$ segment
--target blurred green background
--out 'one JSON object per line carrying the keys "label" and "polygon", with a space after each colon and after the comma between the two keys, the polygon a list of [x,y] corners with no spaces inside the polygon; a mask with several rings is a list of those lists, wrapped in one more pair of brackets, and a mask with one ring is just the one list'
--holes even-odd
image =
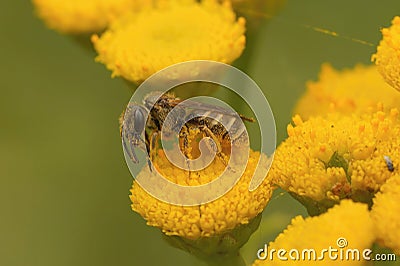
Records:
{"label": "blurred green background", "polygon": [[[159,230],[146,226],[142,218],[131,210],[128,195],[132,180],[123,158],[117,119],[132,93],[121,80],[111,78],[105,67],[94,62],[93,56],[68,37],[49,30],[34,15],[30,1],[2,1],[0,13],[0,58],[4,61],[0,65],[0,178],[0,265],[10,266],[19,265],[45,266],[50,265],[193,265],[193,259],[185,253],[170,247],[160,238]],[[357,63],[368,63],[375,48],[340,37],[333,37],[308,29],[304,24],[332,30],[342,35],[377,44],[380,38],[380,27],[389,25],[393,16],[400,13],[399,0],[385,1],[333,1],[290,0],[277,16],[267,23],[263,23],[257,36],[249,36],[248,49],[236,65],[250,75],[263,89],[275,114],[279,142],[286,136],[286,125],[290,120],[292,107],[303,91],[305,80],[316,79],[322,62],[331,62],[335,68],[351,67]],[[305,214],[304,209],[286,195],[277,195],[266,208],[261,227],[253,236],[243,252],[248,261],[255,257],[256,251],[271,240],[284,228],[295,214]]]}

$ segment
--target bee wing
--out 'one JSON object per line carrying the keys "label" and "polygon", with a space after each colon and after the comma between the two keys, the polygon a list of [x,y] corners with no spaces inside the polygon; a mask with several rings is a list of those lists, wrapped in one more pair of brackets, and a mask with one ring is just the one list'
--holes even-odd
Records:
{"label": "bee wing", "polygon": [[255,118],[250,118],[237,113],[229,109],[219,106],[211,104],[204,103],[192,100],[186,100],[184,101],[177,98],[170,102],[173,107],[177,106],[179,103],[179,106],[190,109],[194,110],[211,111],[217,112],[217,113],[233,117],[237,117],[237,114],[243,120],[251,122],[255,122]]}

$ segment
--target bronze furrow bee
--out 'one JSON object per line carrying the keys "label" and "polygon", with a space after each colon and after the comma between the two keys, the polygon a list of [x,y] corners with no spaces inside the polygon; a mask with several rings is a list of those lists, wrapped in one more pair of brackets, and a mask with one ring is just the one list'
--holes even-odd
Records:
{"label": "bronze furrow bee", "polygon": [[[186,157],[189,158],[188,149],[189,142],[188,137],[190,133],[198,130],[205,136],[213,140],[215,145],[211,145],[218,157],[222,159],[225,164],[226,159],[222,151],[221,143],[224,142],[240,145],[241,141],[247,140],[247,131],[239,117],[244,121],[254,122],[254,119],[239,115],[229,109],[215,105],[203,103],[191,100],[183,101],[172,94],[162,94],[158,91],[144,96],[143,105],[129,103],[125,113],[121,115],[120,122],[124,148],[128,153],[130,158],[134,163],[139,163],[134,150],[137,148],[145,149],[150,156],[155,149],[157,145],[160,132],[165,127],[167,132],[179,131],[179,137],[183,142],[183,151]],[[167,116],[174,108],[174,118],[167,121]],[[140,138],[143,132],[145,133],[145,139]],[[194,116],[194,113],[200,113],[202,116]],[[226,128],[222,125],[221,121],[225,121]],[[146,122],[144,121],[147,113],[149,114]],[[212,113],[214,118],[208,117]]]}

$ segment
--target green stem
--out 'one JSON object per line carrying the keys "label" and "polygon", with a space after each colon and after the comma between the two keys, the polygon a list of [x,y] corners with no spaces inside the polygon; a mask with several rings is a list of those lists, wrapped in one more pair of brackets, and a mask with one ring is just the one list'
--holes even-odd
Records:
{"label": "green stem", "polygon": [[163,238],[172,246],[185,251],[197,258],[198,262],[203,262],[203,265],[216,266],[222,265],[231,266],[245,266],[246,264],[239,252],[240,248],[246,243],[253,232],[256,231],[259,226],[262,217],[262,213],[250,220],[248,224],[239,225],[235,228],[227,232],[222,233],[218,235],[207,237],[203,237],[196,239],[189,239],[177,236],[169,236],[162,234]]}
{"label": "green stem", "polygon": [[89,53],[90,56],[96,56],[97,53],[96,52],[91,41],[91,34],[79,34],[77,35],[72,35],[70,36],[72,40],[76,43],[84,50]]}

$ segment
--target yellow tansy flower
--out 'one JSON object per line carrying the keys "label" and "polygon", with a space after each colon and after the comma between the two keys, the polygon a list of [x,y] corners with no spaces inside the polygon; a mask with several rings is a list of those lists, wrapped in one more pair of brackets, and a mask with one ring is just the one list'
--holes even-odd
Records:
{"label": "yellow tansy flower", "polygon": [[152,1],[148,0],[86,0],[82,1],[76,0],[70,0],[66,1],[60,0],[31,0],[35,6],[38,16],[42,18],[48,26],[48,27],[64,33],[77,34],[94,33],[102,30],[113,20],[129,10],[137,10],[145,5],[149,5]]}
{"label": "yellow tansy flower", "polygon": [[374,220],[377,232],[377,237],[380,243],[385,246],[390,248],[396,253],[400,256],[400,203],[400,175],[395,175],[386,182],[381,188],[381,192],[378,193],[374,199],[374,204],[371,213],[372,219]]}
{"label": "yellow tansy flower", "polygon": [[[309,217],[305,219],[300,216],[295,217],[290,225],[271,243],[263,251],[267,253],[261,253],[262,258],[268,255],[264,260],[256,260],[253,265],[322,265],[326,266],[330,265],[334,266],[339,265],[365,265],[366,261],[363,258],[363,251],[370,248],[375,238],[373,223],[368,211],[367,204],[355,203],[349,200],[344,200],[338,205],[332,208],[326,213],[316,217]],[[286,250],[285,254],[280,255],[288,260],[281,260],[277,255],[279,249]],[[338,250],[332,253],[331,259],[328,251],[324,252],[322,251],[329,248]],[[273,260],[270,259],[270,253],[272,249],[277,250],[273,255]],[[336,259],[333,259],[336,254]]]}
{"label": "yellow tansy flower", "polygon": [[[131,191],[132,209],[142,215],[147,221],[149,225],[161,228],[164,233],[168,235],[176,235],[191,239],[197,239],[201,237],[207,237],[219,234],[230,230],[241,224],[246,224],[263,210],[270,198],[272,191],[272,187],[266,179],[259,188],[251,192],[248,189],[249,184],[260,155],[259,152],[251,151],[247,167],[243,175],[238,182],[227,194],[216,200],[200,206],[178,206],[169,204],[156,199],[150,195],[134,182]],[[172,165],[165,156],[161,149],[154,159],[154,165],[164,176],[172,181],[182,185],[199,185],[207,183],[211,181],[219,175],[226,167],[221,160],[216,159],[204,170],[189,173]],[[151,175],[149,168],[147,166],[142,169],[139,175]]]}
{"label": "yellow tansy flower", "polygon": [[[386,180],[398,172],[400,153],[400,122],[398,118],[399,111],[395,108],[387,112],[379,111],[375,113],[361,116],[345,116],[338,114],[331,114],[326,117],[312,117],[304,123],[299,115],[293,118],[294,126],[288,125],[287,131],[289,136],[277,149],[269,175],[271,179],[305,205],[311,215],[319,214],[345,198],[350,198],[354,200],[372,204],[372,198]],[[384,156],[388,156],[392,160],[394,169],[389,169]]]}
{"label": "yellow tansy flower", "polygon": [[226,63],[230,63],[240,56],[245,46],[245,21],[243,17],[236,20],[236,16],[228,2],[220,4],[215,0],[204,0],[199,3],[190,1],[171,1],[160,6],[143,10],[135,14],[131,13],[116,21],[101,37],[94,35],[92,41],[98,54],[96,60],[104,64],[113,72],[112,77],[121,76],[127,80],[139,83],[158,71],[173,64],[190,60],[212,60]]}
{"label": "yellow tansy flower", "polygon": [[372,56],[372,61],[374,61],[377,66],[379,71],[388,84],[390,84],[394,89],[400,90],[400,17],[396,16],[392,21],[391,27],[382,29],[383,38],[377,48],[377,52]]}
{"label": "yellow tansy flower", "polygon": [[[158,200],[146,192],[137,182],[133,182],[130,198],[132,202],[132,209],[139,214],[146,220],[148,225],[160,228],[170,241],[180,243],[175,245],[185,249],[195,246],[196,255],[205,257],[219,253],[227,253],[233,250],[238,250],[258,227],[261,217],[261,213],[270,199],[273,189],[267,178],[255,191],[249,192],[249,184],[260,156],[260,152],[250,151],[249,158],[245,172],[231,190],[221,197],[208,203],[196,206],[177,206]],[[167,159],[163,150],[159,150],[152,162],[164,177],[177,184],[188,186],[201,185],[212,181],[222,173],[226,166],[220,159],[216,159],[203,170],[192,172],[185,171],[172,165]],[[142,169],[137,178],[150,178],[152,173],[147,166]],[[163,186],[159,190],[166,190]]]}
{"label": "yellow tansy flower", "polygon": [[394,90],[384,81],[374,65],[368,66],[358,65],[351,69],[346,69],[341,71],[335,70],[330,64],[326,63],[322,65],[318,81],[308,81],[306,85],[307,89],[305,93],[300,99],[295,108],[294,113],[302,116],[302,118],[307,119],[311,116],[322,115],[332,112],[339,112],[345,114],[350,114],[354,113],[361,114],[367,112],[376,111],[377,104],[381,103],[387,108],[393,108],[400,105],[400,94]]}

